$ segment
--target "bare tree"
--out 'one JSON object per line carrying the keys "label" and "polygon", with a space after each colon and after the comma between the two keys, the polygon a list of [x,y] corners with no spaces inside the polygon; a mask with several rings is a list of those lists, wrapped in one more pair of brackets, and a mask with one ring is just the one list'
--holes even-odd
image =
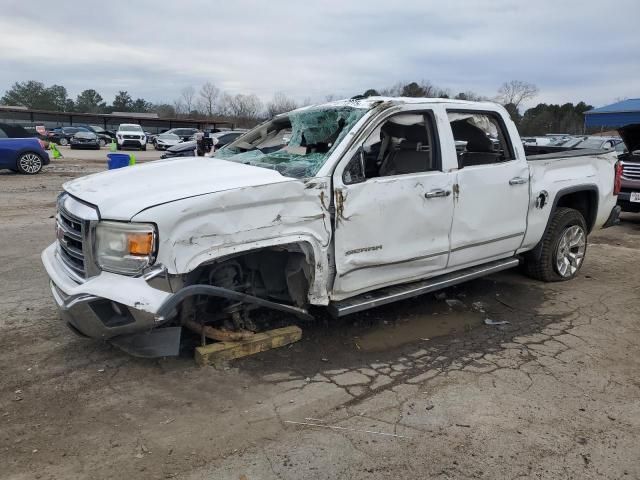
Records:
{"label": "bare tree", "polygon": [[402,82],[398,82],[390,87],[386,87],[378,91],[383,96],[392,97],[396,97],[401,96],[405,86]]}
{"label": "bare tree", "polygon": [[173,108],[176,115],[177,116],[183,115],[185,112],[186,108],[184,103],[180,99],[176,99],[173,103]]}
{"label": "bare tree", "polygon": [[194,99],[196,91],[193,86],[189,86],[182,89],[181,94],[181,99],[184,104],[186,110],[186,114],[191,113],[194,105]]}
{"label": "bare tree", "polygon": [[199,93],[201,109],[209,116],[212,117],[215,110],[215,105],[218,97],[220,93],[220,91],[215,85],[210,82],[206,82],[201,88]]}
{"label": "bare tree", "polygon": [[519,80],[512,80],[503,84],[498,91],[497,99],[502,105],[513,104],[517,109],[522,102],[533,98],[538,95],[539,91],[537,87],[533,84]]}
{"label": "bare tree", "polygon": [[273,98],[267,105],[267,113],[269,117],[272,117],[282,113],[288,112],[297,108],[298,108],[296,101],[288,97],[282,92],[276,92],[273,97]]}
{"label": "bare tree", "polygon": [[243,94],[232,95],[224,93],[221,104],[221,113],[234,117],[242,119],[256,119],[260,117],[263,107],[262,103],[258,97],[254,94],[245,95]]}

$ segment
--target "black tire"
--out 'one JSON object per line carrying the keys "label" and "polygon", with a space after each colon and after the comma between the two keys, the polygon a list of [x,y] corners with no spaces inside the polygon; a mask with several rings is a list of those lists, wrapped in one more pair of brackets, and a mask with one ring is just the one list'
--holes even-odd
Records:
{"label": "black tire", "polygon": [[42,158],[37,154],[33,152],[23,152],[18,158],[16,162],[17,171],[22,174],[29,175],[35,175],[41,171],[44,163]]}
{"label": "black tire", "polygon": [[105,139],[101,138],[100,140],[99,138],[99,148],[106,146],[107,143]]}
{"label": "black tire", "polygon": [[69,142],[65,137],[61,137],[59,141],[59,145],[64,146],[68,145],[69,143]]}
{"label": "black tire", "polygon": [[[530,252],[525,255],[524,271],[529,276],[535,279],[547,282],[567,281],[575,277],[583,265],[587,247],[587,229],[586,222],[582,214],[573,208],[559,207],[555,211],[548,227],[540,243],[534,252]],[[568,274],[562,275],[557,266],[560,242],[567,231],[574,226],[580,227],[584,235],[584,247],[580,261],[577,266],[575,271]]]}
{"label": "black tire", "polygon": [[123,148],[118,144],[116,144],[116,148],[117,150],[121,150]]}

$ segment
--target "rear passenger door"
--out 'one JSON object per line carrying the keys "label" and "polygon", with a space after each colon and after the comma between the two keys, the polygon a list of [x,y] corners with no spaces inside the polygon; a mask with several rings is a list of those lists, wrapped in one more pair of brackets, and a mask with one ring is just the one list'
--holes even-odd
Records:
{"label": "rear passenger door", "polygon": [[[435,275],[446,268],[449,251],[449,233],[453,212],[452,189],[455,172],[443,172],[436,115],[430,110],[419,110],[413,107],[372,124],[365,140],[353,145],[335,170],[334,177],[335,231],[334,236],[336,273],[331,298],[340,299],[380,287]],[[443,127],[448,128],[445,119]]]}
{"label": "rear passenger door", "polygon": [[447,111],[456,146],[459,169],[456,176],[454,192],[454,212],[451,233],[451,252],[449,262],[449,268],[469,266],[513,255],[520,246],[525,235],[529,198],[529,169],[525,158],[518,158],[505,124],[500,116],[494,112],[454,110]]}

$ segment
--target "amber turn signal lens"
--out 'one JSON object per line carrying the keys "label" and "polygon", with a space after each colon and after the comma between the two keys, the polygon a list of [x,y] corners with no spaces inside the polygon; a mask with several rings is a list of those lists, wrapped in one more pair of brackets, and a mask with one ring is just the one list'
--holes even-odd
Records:
{"label": "amber turn signal lens", "polygon": [[128,235],[129,253],[132,255],[142,255],[146,256],[151,254],[153,249],[153,237],[152,233],[129,233]]}

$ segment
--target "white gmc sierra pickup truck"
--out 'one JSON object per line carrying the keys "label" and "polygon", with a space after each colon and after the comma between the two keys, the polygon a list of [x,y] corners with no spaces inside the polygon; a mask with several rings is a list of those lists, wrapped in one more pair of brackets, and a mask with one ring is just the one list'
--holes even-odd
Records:
{"label": "white gmc sierra pickup truck", "polygon": [[186,158],[158,161],[84,177],[66,183],[58,200],[57,239],[41,256],[51,281],[51,290],[64,320],[79,334],[108,340],[134,355],[151,356],[178,354],[181,328],[187,321],[227,328],[254,328],[255,309],[274,309],[309,319],[308,305],[326,306],[333,315],[340,316],[428,292],[522,264],[525,273],[542,281],[568,280],[575,276],[584,262],[588,233],[617,221],[616,193],[620,186],[620,169],[613,152],[579,150],[527,158],[517,130],[506,111],[496,104],[437,99],[367,97],[307,107],[277,116],[243,135],[210,158]]}

